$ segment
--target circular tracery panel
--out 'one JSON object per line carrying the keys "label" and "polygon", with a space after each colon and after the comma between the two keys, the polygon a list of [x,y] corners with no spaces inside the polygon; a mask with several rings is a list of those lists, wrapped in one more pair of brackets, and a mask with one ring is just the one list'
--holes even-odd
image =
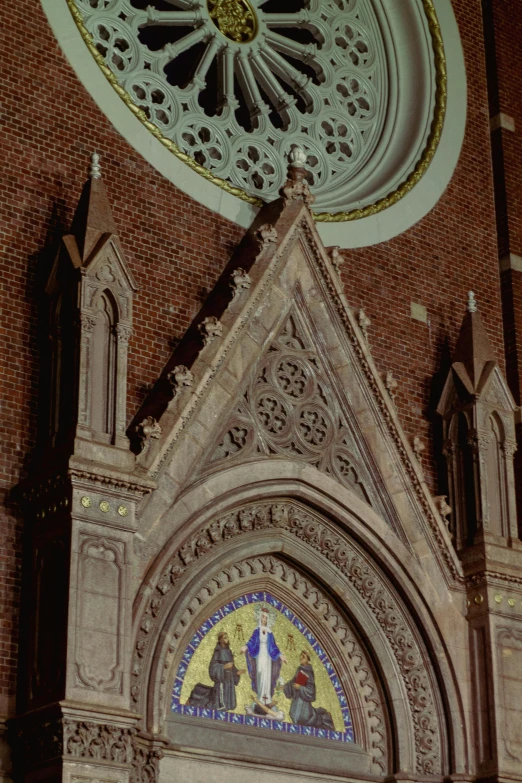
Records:
{"label": "circular tracery panel", "polygon": [[74,0],[96,50],[131,99],[151,122],[198,166],[252,198],[275,199],[286,177],[286,156],[291,143],[298,139],[307,156],[308,177],[319,211],[347,206],[352,181],[371,157],[383,136],[385,125],[394,121],[395,104],[389,101],[390,59],[371,0]]}

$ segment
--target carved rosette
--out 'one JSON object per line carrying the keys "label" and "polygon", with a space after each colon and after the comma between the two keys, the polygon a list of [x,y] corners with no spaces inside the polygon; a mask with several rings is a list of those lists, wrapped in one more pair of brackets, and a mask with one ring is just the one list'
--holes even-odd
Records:
{"label": "carved rosette", "polygon": [[[410,619],[385,578],[347,536],[341,533],[331,524],[293,502],[282,501],[278,503],[253,505],[230,513],[208,524],[184,543],[158,579],[155,590],[140,624],[140,630],[136,642],[131,695],[135,704],[140,701],[142,692],[143,664],[149,653],[148,647],[156,629],[156,623],[168,596],[195,562],[212,554],[216,548],[230,539],[261,530],[280,529],[293,536],[322,555],[351,583],[374,616],[387,640],[403,679],[408,698],[416,745],[417,773],[432,774],[442,772],[441,735],[434,685],[436,679],[423,642],[412,630]],[[177,647],[172,642],[168,653],[173,656]],[[165,675],[162,681],[165,687],[167,680]],[[230,570],[226,576],[230,583]]]}

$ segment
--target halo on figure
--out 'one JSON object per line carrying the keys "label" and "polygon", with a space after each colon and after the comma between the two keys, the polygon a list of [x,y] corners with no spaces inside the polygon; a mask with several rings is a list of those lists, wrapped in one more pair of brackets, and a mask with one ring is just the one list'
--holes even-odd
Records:
{"label": "halo on figure", "polygon": [[276,612],[274,608],[269,604],[265,602],[259,602],[254,605],[254,613],[256,620],[258,626],[261,626],[261,617],[264,612],[268,615],[267,620],[267,626],[268,630],[271,630],[276,620]]}

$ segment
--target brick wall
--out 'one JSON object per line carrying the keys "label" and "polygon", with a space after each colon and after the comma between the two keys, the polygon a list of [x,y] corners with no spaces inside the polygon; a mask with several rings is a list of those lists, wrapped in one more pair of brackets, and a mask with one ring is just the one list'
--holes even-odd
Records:
{"label": "brick wall", "polygon": [[[1,326],[7,353],[3,373],[0,455],[1,484],[5,497],[25,474],[35,439],[38,393],[36,278],[41,250],[68,227],[85,177],[88,158],[93,149],[101,150],[103,171],[124,249],[140,287],[135,306],[135,335],[130,346],[128,413],[131,417],[197,310],[243,232],[192,201],[156,173],[120,137],[86,94],[59,50],[37,1],[3,0],[4,49],[9,53],[2,66],[3,97],[2,108],[4,176],[0,197],[2,249],[2,304],[8,314]],[[467,289],[474,289],[499,360],[503,353],[483,41],[478,1],[454,0],[464,44],[469,78],[469,113],[466,139],[458,171],[438,206],[423,221],[402,236],[382,246],[347,253],[343,276],[349,302],[356,308],[363,307],[372,320],[371,345],[381,372],[391,370],[401,383],[397,400],[401,419],[410,438],[419,433],[430,444],[429,396],[433,377],[439,367],[446,344],[452,347],[463,315]],[[13,711],[16,673],[17,608],[19,599],[21,526],[9,500],[1,526],[0,715]],[[429,325],[411,320],[410,301],[427,306]],[[426,472],[431,488],[436,489],[431,449],[427,449]]]}

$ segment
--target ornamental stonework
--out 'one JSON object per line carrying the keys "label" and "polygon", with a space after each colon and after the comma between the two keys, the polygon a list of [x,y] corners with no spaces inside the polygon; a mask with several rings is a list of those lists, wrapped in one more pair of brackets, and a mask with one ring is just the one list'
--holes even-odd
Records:
{"label": "ornamental stonework", "polygon": [[368,455],[354,421],[349,421],[346,411],[342,410],[325,367],[305,328],[300,324],[297,314],[293,313],[288,318],[276,339],[260,362],[211,452],[207,467],[212,469],[225,464],[262,456],[291,458],[311,464],[357,494],[360,499],[378,508],[385,519],[390,519],[390,505],[385,513],[383,493],[371,465],[365,464],[364,454]]}
{"label": "ornamental stonework", "polygon": [[[215,553],[215,549],[230,539],[259,531],[279,530],[291,535],[322,555],[351,583],[374,616],[385,635],[402,677],[408,697],[411,719],[414,729],[417,773],[432,774],[442,772],[442,730],[438,717],[438,701],[434,690],[435,676],[424,644],[412,627],[400,601],[381,573],[353,544],[350,539],[330,523],[293,502],[282,500],[276,503],[255,504],[229,513],[215,520],[189,538],[181,547],[159,578],[148,607],[140,622],[132,671],[133,677],[131,696],[136,706],[141,703],[145,663],[151,655],[149,647],[156,630],[157,619],[168,604],[168,594],[183,582],[185,574],[197,560]],[[173,656],[176,651],[176,640],[182,633],[181,629],[173,634],[168,655]],[[162,679],[162,688],[167,685],[166,673]],[[229,583],[231,578],[229,569],[227,576]]]}

